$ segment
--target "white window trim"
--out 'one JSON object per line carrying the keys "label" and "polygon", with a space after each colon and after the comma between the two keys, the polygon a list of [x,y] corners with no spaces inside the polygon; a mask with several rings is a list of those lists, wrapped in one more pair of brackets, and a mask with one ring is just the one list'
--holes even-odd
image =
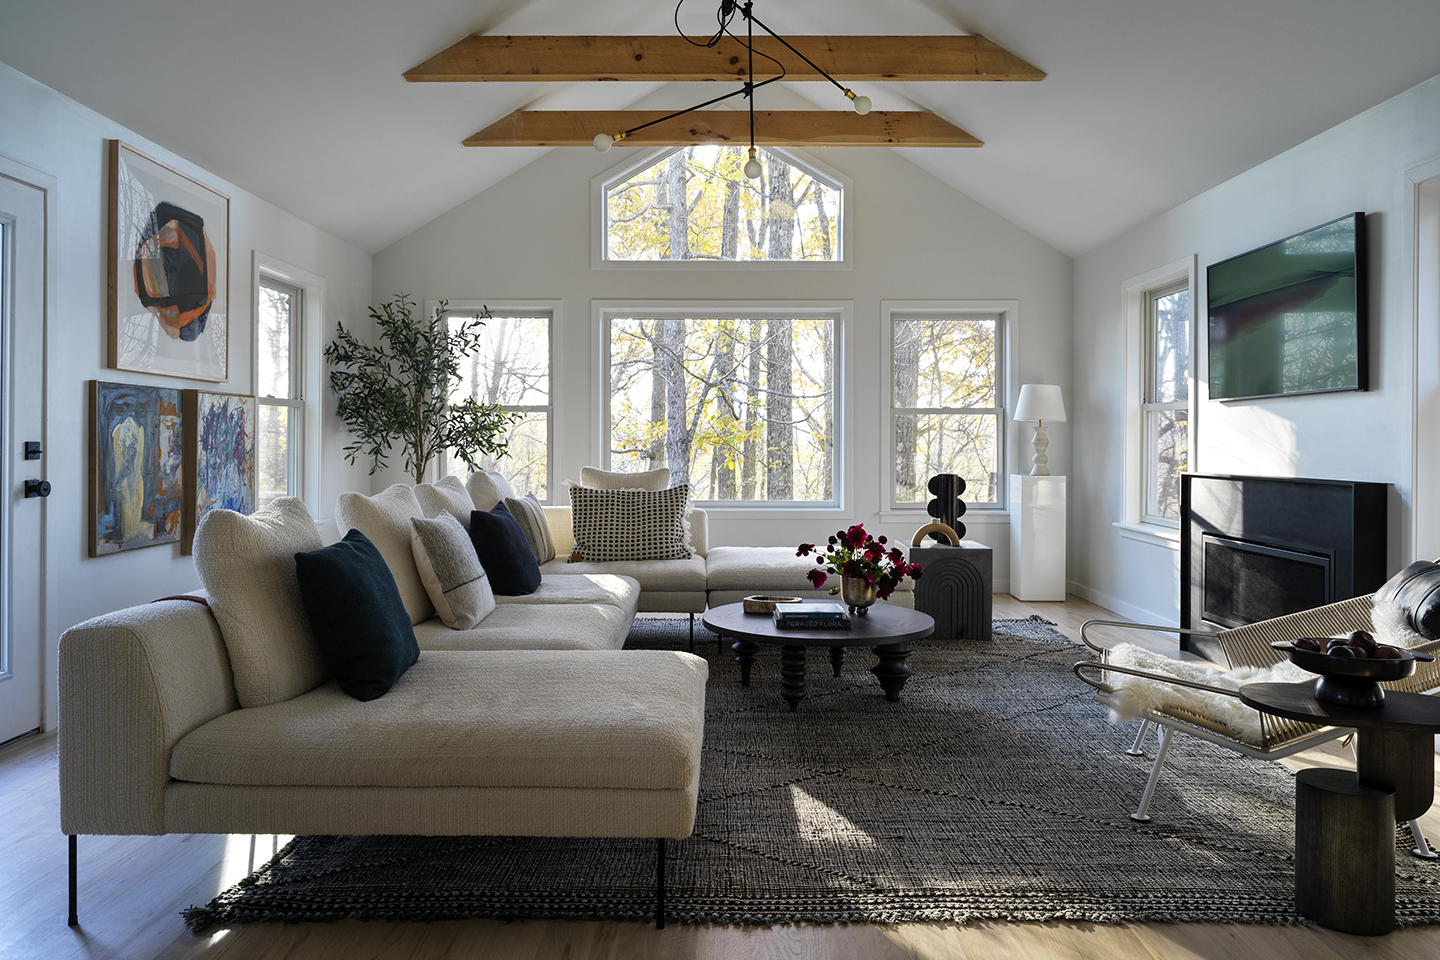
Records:
{"label": "white window trim", "polygon": [[883,300],[881,306],[880,382],[882,391],[880,434],[884,453],[879,459],[879,481],[885,504],[879,516],[882,522],[913,522],[928,515],[925,503],[901,504],[896,502],[893,459],[889,453],[894,450],[893,385],[893,331],[896,314],[905,315],[920,313],[958,318],[1000,315],[999,353],[1000,399],[998,504],[972,507],[967,501],[967,511],[962,522],[968,524],[994,523],[1008,518],[1008,477],[1016,469],[1009,462],[1014,445],[1008,442],[1012,424],[1008,413],[1013,408],[1011,396],[1018,391],[1014,344],[1018,341],[1020,314],[1018,300],[933,300],[919,301]]}
{"label": "white window trim", "polygon": [[300,427],[302,454],[299,460],[299,488],[303,499],[318,524],[323,522],[321,506],[321,402],[323,386],[322,366],[323,350],[321,344],[325,313],[325,278],[253,249],[251,287],[252,308],[251,339],[252,376],[250,393],[258,397],[259,307],[258,289],[262,278],[272,278],[302,290],[301,335],[299,339],[299,357],[292,357],[292,364],[299,364],[303,404]]}
{"label": "white window trim", "polygon": [[1179,531],[1175,526],[1146,520],[1146,443],[1142,408],[1147,377],[1146,352],[1147,293],[1183,281],[1187,283],[1191,307],[1191,364],[1189,374],[1189,417],[1190,470],[1195,472],[1198,433],[1196,372],[1199,354],[1198,257],[1193,254],[1122,282],[1122,308],[1125,338],[1124,449],[1121,520],[1113,524],[1125,538],[1179,550]]}
{"label": "white window trim", "polygon": [[853,262],[849,232],[853,217],[854,181],[797,149],[766,146],[765,150],[780,156],[841,192],[841,210],[837,236],[840,258],[832,261],[701,260],[651,260],[647,261],[609,260],[604,257],[606,240],[605,193],[607,186],[632,176],[683,148],[669,147],[647,151],[591,179],[591,270],[852,270]]}
{"label": "white window trim", "polygon": [[773,518],[778,510],[790,515],[810,517],[850,517],[849,492],[853,487],[853,468],[848,453],[852,444],[852,415],[848,385],[852,378],[851,343],[853,301],[685,301],[593,300],[592,305],[592,355],[595,359],[591,462],[609,470],[608,445],[605,441],[610,421],[609,371],[610,361],[608,329],[611,318],[648,317],[757,317],[832,318],[836,326],[834,341],[836,350],[834,412],[839,421],[835,442],[834,497],[832,502],[778,501],[761,504],[754,502],[698,501],[694,504],[710,513],[736,519]]}
{"label": "white window trim", "polygon": [[[528,405],[525,409],[543,409],[547,410],[546,479],[547,498],[543,503],[556,504],[555,469],[555,437],[557,433],[556,378],[556,328],[560,318],[563,300],[503,300],[455,299],[447,301],[447,310],[454,312],[478,312],[488,308],[492,314],[515,316],[548,316],[549,407],[543,408]],[[423,303],[426,317],[432,315],[439,307],[439,299],[426,299]],[[447,468],[446,455],[443,451],[435,469],[442,471]]]}

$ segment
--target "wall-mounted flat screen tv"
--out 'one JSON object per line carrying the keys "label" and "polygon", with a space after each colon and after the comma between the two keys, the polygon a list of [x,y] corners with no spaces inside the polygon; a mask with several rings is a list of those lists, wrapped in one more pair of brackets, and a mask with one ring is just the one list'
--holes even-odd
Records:
{"label": "wall-mounted flat screen tv", "polygon": [[1207,267],[1209,390],[1210,399],[1242,399],[1368,389],[1366,247],[1364,214],[1358,212]]}

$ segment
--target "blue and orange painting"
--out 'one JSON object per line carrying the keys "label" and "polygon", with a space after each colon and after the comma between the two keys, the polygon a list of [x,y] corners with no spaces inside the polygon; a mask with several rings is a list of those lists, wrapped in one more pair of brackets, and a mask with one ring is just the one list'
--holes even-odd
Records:
{"label": "blue and orange painting", "polygon": [[197,484],[197,520],[213,509],[229,509],[244,514],[253,513],[255,502],[255,457],[256,411],[254,398],[201,392],[198,399],[198,452],[196,468]]}
{"label": "blue and orange painting", "polygon": [[178,541],[181,535],[183,484],[181,390],[92,380],[92,414],[94,427],[92,557]]}

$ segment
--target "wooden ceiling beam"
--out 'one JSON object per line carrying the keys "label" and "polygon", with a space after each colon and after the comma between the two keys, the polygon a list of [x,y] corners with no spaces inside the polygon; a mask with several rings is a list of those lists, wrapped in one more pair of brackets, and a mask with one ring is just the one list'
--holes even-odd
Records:
{"label": "wooden ceiling beam", "polygon": [[[475,81],[562,82],[601,81],[721,81],[747,78],[748,51],[729,36],[711,49],[676,35],[639,37],[593,36],[470,36],[402,75],[411,82]],[[785,39],[839,81],[1038,81],[1046,77],[1043,72],[981,36],[798,36]],[[774,64],[757,56],[762,51],[784,63],[788,80],[824,79],[772,37],[755,37],[757,78],[774,76]]]}
{"label": "wooden ceiling beam", "polygon": [[[932,113],[875,111],[863,116],[844,111],[755,111],[755,139],[756,145],[980,147],[983,142]],[[462,142],[467,146],[591,146],[597,133],[616,133],[665,116],[669,111],[657,110],[623,111],[515,111]],[[749,115],[745,111],[694,111],[637,132],[619,142],[620,146],[666,146],[710,143],[749,144]]]}

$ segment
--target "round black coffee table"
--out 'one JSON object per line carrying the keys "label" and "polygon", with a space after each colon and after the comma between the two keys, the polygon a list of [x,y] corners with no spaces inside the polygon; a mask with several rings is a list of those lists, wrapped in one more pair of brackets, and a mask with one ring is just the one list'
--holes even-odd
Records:
{"label": "round black coffee table", "polygon": [[782,696],[794,712],[805,695],[806,647],[828,647],[835,676],[840,676],[848,647],[871,647],[880,661],[870,669],[878,678],[887,700],[896,701],[913,669],[906,662],[911,653],[910,642],[931,636],[935,628],[934,620],[927,614],[885,603],[876,603],[865,616],[852,616],[850,629],[821,628],[801,629],[776,627],[770,614],[746,614],[741,603],[732,603],[708,610],[701,619],[705,626],[720,636],[736,638],[732,648],[740,665],[742,685],[748,686],[751,668],[761,645],[777,645],[781,647]]}
{"label": "round black coffee table", "polygon": [[1394,928],[1394,823],[1418,819],[1434,801],[1434,734],[1440,731],[1440,697],[1387,690],[1380,706],[1345,706],[1315,699],[1313,683],[1257,683],[1240,687],[1240,701],[1251,707],[1286,719],[1357,730],[1356,773],[1318,769],[1302,770],[1297,776],[1296,846],[1296,903],[1299,913],[1325,926],[1362,935],[1383,934]]}

